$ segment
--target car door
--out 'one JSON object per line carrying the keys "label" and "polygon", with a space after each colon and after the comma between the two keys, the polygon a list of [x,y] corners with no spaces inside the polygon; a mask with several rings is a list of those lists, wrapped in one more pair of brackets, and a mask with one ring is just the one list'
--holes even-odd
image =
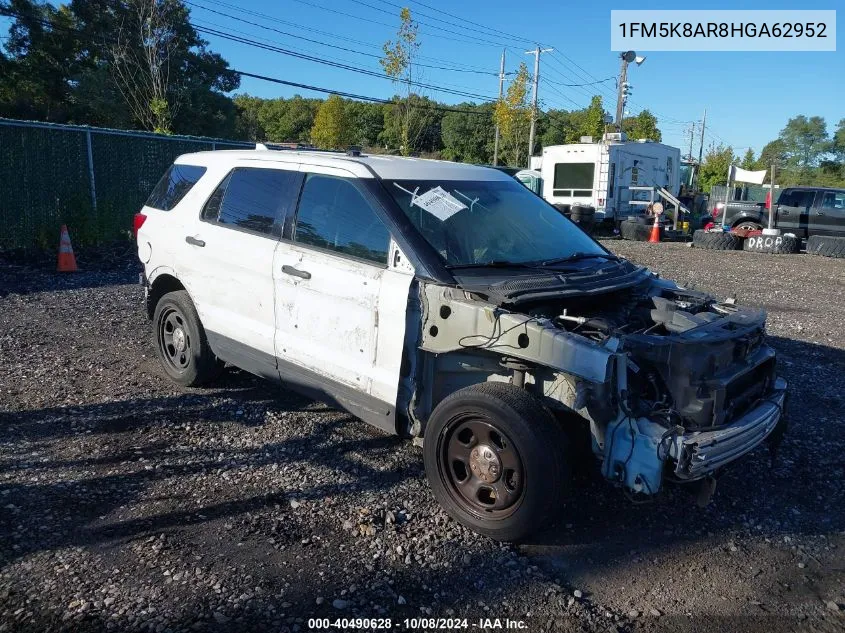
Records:
{"label": "car door", "polygon": [[819,193],[819,198],[815,207],[810,211],[809,234],[837,236],[845,236],[845,192],[824,191]]}
{"label": "car door", "polygon": [[777,207],[777,228],[788,233],[793,233],[797,236],[803,238],[807,237],[809,216],[815,200],[815,191],[804,189],[793,189],[784,191]]}
{"label": "car door", "polygon": [[275,357],[275,317],[274,284],[272,275],[275,252],[279,245],[284,219],[295,202],[302,175],[297,171],[298,165],[262,165],[256,161],[244,161],[229,171],[207,199],[185,241],[185,256],[180,258],[183,269],[180,276],[186,283],[214,351],[228,361],[259,375],[278,378]]}
{"label": "car door", "polygon": [[276,351],[283,377],[327,394],[364,419],[392,431],[404,339],[408,294],[414,272],[400,254],[379,214],[378,203],[352,174],[341,169],[302,165],[305,177],[296,213],[283,248],[277,251],[273,268],[277,299],[276,322]]}

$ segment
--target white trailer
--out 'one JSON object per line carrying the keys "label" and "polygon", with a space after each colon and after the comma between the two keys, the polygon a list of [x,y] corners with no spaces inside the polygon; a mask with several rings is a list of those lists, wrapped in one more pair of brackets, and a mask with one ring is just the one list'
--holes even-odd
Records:
{"label": "white trailer", "polygon": [[622,219],[627,215],[642,213],[643,205],[631,205],[630,200],[649,200],[649,191],[631,190],[630,187],[652,187],[665,189],[673,196],[678,196],[680,185],[680,149],[663,144],[644,140],[627,141],[624,134],[610,133],[599,143],[588,142],[544,147],[540,169],[543,178],[542,197],[552,204],[580,204],[593,206],[596,210],[596,221]]}

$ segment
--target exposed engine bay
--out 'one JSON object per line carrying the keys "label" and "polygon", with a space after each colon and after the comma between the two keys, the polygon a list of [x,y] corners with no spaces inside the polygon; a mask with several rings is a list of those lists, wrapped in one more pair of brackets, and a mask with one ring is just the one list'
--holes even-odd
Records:
{"label": "exposed engine bay", "polygon": [[427,407],[450,391],[481,380],[506,380],[543,397],[545,404],[562,415],[577,415],[589,422],[594,452],[601,461],[603,475],[637,493],[655,494],[665,475],[681,480],[701,479],[755,447],[771,434],[780,420],[787,384],[775,374],[775,352],[765,344],[765,312],[737,306],[733,300],[722,301],[651,276],[646,281],[614,292],[496,304],[476,293],[450,287],[421,283],[421,350],[427,353],[414,373],[423,378],[409,407],[412,419],[425,419]]}

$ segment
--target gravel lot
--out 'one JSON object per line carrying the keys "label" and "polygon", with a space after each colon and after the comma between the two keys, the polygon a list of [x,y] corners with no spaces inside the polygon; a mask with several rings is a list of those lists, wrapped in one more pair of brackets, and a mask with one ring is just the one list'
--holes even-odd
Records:
{"label": "gravel lot", "polygon": [[0,631],[307,631],[310,617],[389,617],[402,629],[406,618],[434,615],[470,618],[470,630],[483,618],[517,618],[531,630],[646,631],[706,630],[837,631],[845,630],[845,440],[843,433],[845,262],[803,255],[779,256],[704,251],[680,245],[607,241],[609,248],[684,284],[766,307],[783,374],[791,382],[790,429],[773,469],[764,447],[723,475],[710,506],[699,510],[687,489],[669,486],[653,503],[634,505],[618,490],[590,475],[579,480],[562,522],[523,546],[496,544],[462,529],[437,508],[425,482],[419,449],[371,429],[346,414],[274,388],[242,372],[229,371],[213,389],[178,389],[165,378],[153,354],[134,262],[79,262],[88,272],[59,277],[50,271],[0,263]]}

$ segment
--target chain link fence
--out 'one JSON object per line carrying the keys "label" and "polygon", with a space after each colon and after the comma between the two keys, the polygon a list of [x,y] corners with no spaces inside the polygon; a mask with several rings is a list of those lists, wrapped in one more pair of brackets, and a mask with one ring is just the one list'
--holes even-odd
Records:
{"label": "chain link fence", "polygon": [[177,156],[186,153],[219,149],[253,148],[253,143],[199,137],[175,136],[101,128],[0,119],[0,251],[54,248],[58,242],[60,225],[67,224],[74,244],[85,245],[105,243],[127,237],[132,223],[132,217],[141,207],[160,177]]}

